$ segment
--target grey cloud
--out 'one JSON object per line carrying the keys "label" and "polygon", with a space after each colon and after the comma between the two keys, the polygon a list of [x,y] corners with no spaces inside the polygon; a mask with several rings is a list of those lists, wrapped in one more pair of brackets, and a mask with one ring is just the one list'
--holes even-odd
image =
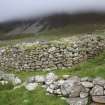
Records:
{"label": "grey cloud", "polygon": [[47,15],[55,13],[70,13],[68,14],[83,12],[91,12],[89,11],[98,12],[105,12],[105,0],[0,0],[0,22],[6,21],[14,19],[23,19],[31,17],[35,17]]}

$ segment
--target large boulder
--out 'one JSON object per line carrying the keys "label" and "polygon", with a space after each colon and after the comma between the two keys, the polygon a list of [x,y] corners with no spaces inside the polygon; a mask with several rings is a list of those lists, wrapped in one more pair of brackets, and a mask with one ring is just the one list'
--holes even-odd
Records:
{"label": "large boulder", "polygon": [[91,93],[92,96],[103,96],[104,94],[104,88],[101,86],[97,85],[93,87],[90,93]]}
{"label": "large boulder", "polygon": [[80,78],[78,77],[72,77],[67,80],[65,80],[65,81],[61,86],[61,91],[63,96],[77,97],[79,97],[81,91],[85,91],[85,89],[80,83]]}

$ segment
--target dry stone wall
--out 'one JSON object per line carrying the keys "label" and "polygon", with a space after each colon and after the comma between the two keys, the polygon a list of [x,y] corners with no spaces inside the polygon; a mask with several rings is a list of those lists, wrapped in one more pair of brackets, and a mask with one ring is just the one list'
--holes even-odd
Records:
{"label": "dry stone wall", "polygon": [[[63,96],[67,98],[67,103],[68,101],[69,105],[90,105],[91,103],[95,103],[95,105],[105,105],[105,92],[104,94],[105,90],[104,86],[105,84],[105,79],[104,79],[100,77],[94,78],[95,79],[88,77],[81,78],[76,76],[75,76],[73,77],[69,77],[65,79],[60,80],[56,80],[49,84],[46,84],[46,88],[47,92],[51,93],[49,94],[54,94]],[[52,73],[48,74],[48,75],[52,75],[50,74]]]}
{"label": "dry stone wall", "polygon": [[67,101],[68,105],[105,105],[105,79],[100,77],[93,78],[91,77],[83,77],[81,78],[77,76],[64,75],[60,76],[60,77],[52,72],[49,73],[45,75],[37,75],[30,77],[29,77],[24,81],[23,82],[20,78],[13,74],[4,73],[3,71],[0,71],[0,86],[1,86],[5,87],[9,85],[9,87],[11,82],[11,88],[8,89],[14,89],[14,90],[18,88],[24,87],[27,91],[33,91],[39,86],[45,89],[46,91],[46,95],[53,95],[60,96],[63,100]]}
{"label": "dry stone wall", "polygon": [[81,77],[67,75],[63,75],[62,78],[58,76],[51,72],[49,73],[45,76],[43,75],[39,75],[33,76],[27,79],[25,87],[28,91],[32,91],[36,89],[36,86],[41,85],[42,85],[42,87],[48,92],[45,94],[50,95],[57,95],[61,97],[67,101],[69,105],[105,105],[105,79],[104,79],[100,77],[93,78],[91,77],[85,77],[79,78]]}
{"label": "dry stone wall", "polygon": [[60,69],[69,68],[89,58],[91,58],[97,55],[103,51],[105,47],[105,40],[103,37],[99,36],[89,35],[84,35],[86,36],[81,36],[75,39],[75,40],[72,38],[73,37],[62,40],[50,42],[44,42],[26,43],[22,44],[14,45],[11,47],[0,48],[0,67],[8,70],[11,69],[15,69],[20,71],[23,70],[27,71],[38,70],[49,70]]}

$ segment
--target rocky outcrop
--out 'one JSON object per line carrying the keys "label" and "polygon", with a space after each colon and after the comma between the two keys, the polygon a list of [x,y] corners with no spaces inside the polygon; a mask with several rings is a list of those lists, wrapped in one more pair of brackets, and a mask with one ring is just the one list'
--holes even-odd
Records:
{"label": "rocky outcrop", "polygon": [[0,51],[0,66],[1,68],[9,70],[9,68],[15,69],[19,71],[24,70],[24,71],[41,70],[51,70],[60,69],[71,68],[72,66],[77,64],[83,61],[89,59],[87,58],[92,58],[99,54],[104,50],[105,46],[105,41],[103,37],[99,36],[89,35],[84,35],[86,36],[82,36],[74,38],[73,37],[65,39],[62,39],[58,41],[48,42],[42,42],[26,43],[18,44],[11,47],[1,48]]}
{"label": "rocky outcrop", "polygon": [[22,34],[36,34],[42,30],[45,26],[45,23],[42,23],[41,25],[41,20],[39,19],[36,23],[36,21],[32,23],[32,22],[23,23],[17,26],[15,26],[15,28],[8,32],[5,36],[10,37],[8,36],[12,37],[10,36],[16,36]]}

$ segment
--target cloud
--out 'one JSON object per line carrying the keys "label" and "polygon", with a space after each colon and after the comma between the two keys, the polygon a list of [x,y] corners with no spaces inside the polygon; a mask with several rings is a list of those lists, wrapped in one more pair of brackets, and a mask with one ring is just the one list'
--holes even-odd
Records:
{"label": "cloud", "polygon": [[0,0],[0,22],[1,22],[17,19],[26,19],[32,17],[36,17],[48,15],[58,13],[68,13],[70,14],[84,12],[105,12],[105,0]]}

